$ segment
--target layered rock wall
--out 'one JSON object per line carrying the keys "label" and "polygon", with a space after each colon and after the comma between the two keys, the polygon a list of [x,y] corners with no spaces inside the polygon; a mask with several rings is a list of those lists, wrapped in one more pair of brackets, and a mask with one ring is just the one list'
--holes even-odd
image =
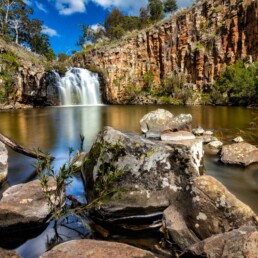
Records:
{"label": "layered rock wall", "polygon": [[30,52],[23,47],[13,43],[8,43],[0,38],[0,91],[4,98],[2,101],[4,103],[9,103],[13,104],[17,102],[32,104],[37,104],[42,105],[47,99],[46,68],[45,67],[43,57],[31,52]]}
{"label": "layered rock wall", "polygon": [[105,95],[108,101],[115,103],[123,103],[126,90],[133,85],[139,85],[142,87],[144,83],[144,74],[150,71],[154,76],[154,84],[157,86],[161,85],[162,79],[173,72],[173,73],[184,76],[186,84],[196,89],[204,89],[211,86],[223,69],[228,65],[232,64],[238,59],[247,59],[252,62],[258,60],[258,32],[257,28],[258,20],[258,14],[257,1],[249,0],[200,0],[192,6],[192,8],[179,11],[168,19],[152,26],[152,27],[123,39],[117,44],[92,50],[83,54],[74,57],[74,65],[82,67],[89,67],[93,65],[104,74],[106,80]]}

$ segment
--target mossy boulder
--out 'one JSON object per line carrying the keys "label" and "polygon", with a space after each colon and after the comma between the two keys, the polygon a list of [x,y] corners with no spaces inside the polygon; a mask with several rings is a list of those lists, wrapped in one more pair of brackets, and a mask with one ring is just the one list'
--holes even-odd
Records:
{"label": "mossy boulder", "polygon": [[92,214],[100,220],[107,222],[123,223],[125,218],[133,220],[138,219],[155,218],[159,215],[161,219],[163,210],[175,199],[180,191],[193,179],[201,175],[202,157],[203,157],[202,144],[200,140],[183,141],[175,143],[170,142],[152,141],[135,134],[127,134],[114,129],[110,127],[105,127],[99,134],[90,151],[87,156],[87,160],[83,168],[83,176],[86,183],[86,187],[88,202],[92,204]]}

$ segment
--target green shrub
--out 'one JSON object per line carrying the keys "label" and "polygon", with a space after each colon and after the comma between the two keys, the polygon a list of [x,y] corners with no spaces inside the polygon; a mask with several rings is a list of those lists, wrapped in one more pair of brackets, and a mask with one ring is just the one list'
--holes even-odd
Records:
{"label": "green shrub", "polygon": [[219,93],[225,95],[229,103],[235,105],[244,105],[257,104],[258,94],[258,63],[255,63],[246,67],[244,64],[243,60],[238,60],[234,65],[228,66],[217,81],[216,80],[215,88]]}

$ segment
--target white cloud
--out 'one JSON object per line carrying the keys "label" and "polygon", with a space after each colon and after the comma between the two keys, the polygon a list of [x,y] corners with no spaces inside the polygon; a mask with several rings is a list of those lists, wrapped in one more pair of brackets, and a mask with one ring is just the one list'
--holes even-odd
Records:
{"label": "white cloud", "polygon": [[91,28],[94,29],[92,30],[96,32],[97,31],[100,29],[105,30],[105,28],[100,24],[93,24],[95,25],[91,25]]}
{"label": "white cloud", "polygon": [[59,35],[56,30],[53,29],[45,25],[43,26],[42,27],[42,31],[41,32],[50,36],[50,37],[59,36]]}
{"label": "white cloud", "polygon": [[[75,13],[82,13],[86,12],[86,4],[90,1],[106,9],[118,8],[123,11],[127,14],[132,15],[138,15],[141,7],[146,7],[148,3],[148,0],[48,0],[48,2],[55,2],[55,6],[59,13],[59,14],[64,15],[71,15]],[[192,0],[178,0],[177,3],[179,8],[182,7],[190,6],[192,2]],[[32,1],[30,0],[25,0],[28,1]]]}
{"label": "white cloud", "polygon": [[[141,7],[147,7],[148,1],[149,0],[90,0],[93,2],[107,9],[113,8],[117,8],[123,11],[124,11],[130,15],[139,15],[139,11]],[[192,2],[192,0],[181,0],[177,1],[178,8],[183,7],[190,6]]]}
{"label": "white cloud", "polygon": [[32,4],[33,3],[29,0],[23,0],[23,2],[27,5],[31,6]]}
{"label": "white cloud", "polygon": [[118,8],[123,11],[127,12],[125,13],[137,15],[139,14],[139,9],[142,7],[146,7],[148,2],[148,0],[108,0],[91,0],[95,3],[103,7],[104,8],[110,9],[111,8]]}
{"label": "white cloud", "polygon": [[48,13],[48,11],[43,4],[36,1],[35,3],[38,9],[42,11],[43,12]]}
{"label": "white cloud", "polygon": [[56,0],[55,6],[59,12],[59,14],[66,15],[70,15],[77,12],[82,13],[84,13],[86,10],[86,4],[88,0]]}

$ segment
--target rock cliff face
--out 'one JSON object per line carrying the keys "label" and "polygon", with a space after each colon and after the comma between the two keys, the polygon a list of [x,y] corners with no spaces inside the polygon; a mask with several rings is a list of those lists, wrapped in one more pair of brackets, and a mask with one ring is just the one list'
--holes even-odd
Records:
{"label": "rock cliff face", "polygon": [[258,14],[257,1],[253,0],[200,0],[192,6],[192,8],[179,11],[170,18],[134,35],[123,39],[113,47],[109,46],[96,49],[74,57],[74,65],[82,67],[89,67],[93,65],[104,74],[106,81],[106,85],[104,94],[107,100],[114,103],[123,103],[126,95],[125,92],[133,85],[138,85],[143,88],[144,80],[144,74],[151,73],[154,77],[154,86],[159,87],[163,79],[173,72],[179,76],[183,75],[185,84],[194,89],[204,89],[211,87],[214,81],[224,68],[227,65],[233,64],[237,59],[248,59],[248,61],[254,61],[258,60],[258,38],[257,21]]}
{"label": "rock cliff face", "polygon": [[18,99],[17,100],[21,102],[37,104],[40,104],[46,101],[47,95],[47,91],[46,84],[45,80],[46,74],[44,66],[40,65],[36,65],[30,62],[25,61],[24,60],[18,70],[16,81],[16,88],[17,90],[16,95]]}
{"label": "rock cliff face", "polygon": [[40,56],[31,52],[20,46],[13,43],[8,43],[0,38],[0,97],[3,97],[2,103],[8,103],[8,102],[12,104],[16,102],[40,105],[47,101],[46,69],[44,65],[46,61]]}

